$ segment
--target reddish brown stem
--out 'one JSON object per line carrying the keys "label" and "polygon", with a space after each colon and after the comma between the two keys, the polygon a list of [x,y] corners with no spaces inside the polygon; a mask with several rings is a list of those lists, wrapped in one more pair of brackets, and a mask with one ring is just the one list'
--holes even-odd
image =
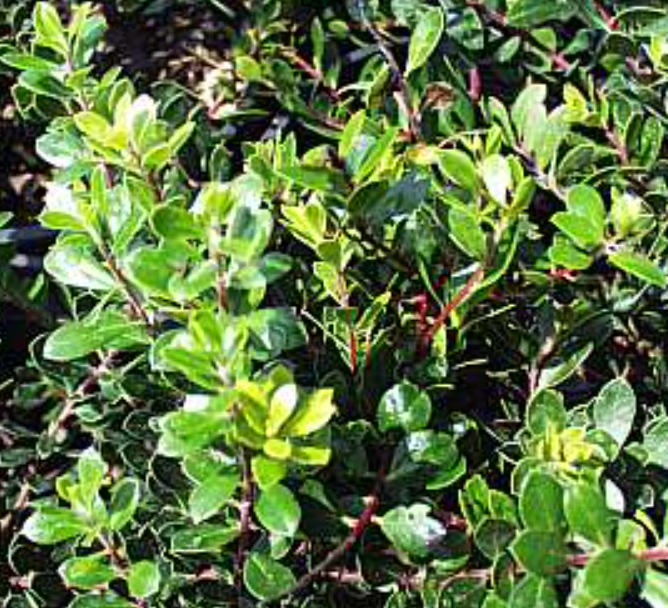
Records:
{"label": "reddish brown stem", "polygon": [[377,475],[372,493],[367,499],[365,508],[353,526],[348,536],[318,564],[312,569],[300,578],[286,595],[292,595],[306,588],[315,580],[323,575],[351,549],[361,537],[370,524],[379,507],[381,490],[384,483],[389,459],[385,455]]}
{"label": "reddish brown stem", "polygon": [[484,278],[484,269],[481,265],[462,288],[441,310],[439,314],[429,329],[424,332],[420,337],[419,351],[422,356],[426,355],[433,339],[435,335],[446,322],[451,315],[469,296],[475,287]]}

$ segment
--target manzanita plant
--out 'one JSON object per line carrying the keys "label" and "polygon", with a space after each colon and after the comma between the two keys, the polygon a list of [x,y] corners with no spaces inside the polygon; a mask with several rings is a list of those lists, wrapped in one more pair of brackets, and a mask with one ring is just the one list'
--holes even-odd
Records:
{"label": "manzanita plant", "polygon": [[665,161],[668,28],[662,3],[589,0],[352,0],[332,6],[284,1],[193,2],[230,38],[218,56],[194,57],[208,67],[198,86],[165,77],[151,83],[118,67],[106,44],[107,18],[169,16],[174,6],[154,6],[35,3],[26,21],[13,11],[0,59],[13,78],[12,99],[17,118],[41,130],[32,147],[48,168],[39,223],[54,234],[37,278],[20,277],[8,266],[17,249],[8,243],[6,281],[18,289],[8,300],[46,330],[5,385],[8,409],[0,421],[4,469],[1,572],[4,607],[145,608],[275,605],[502,608],[628,606],[668,607],[667,370],[664,361],[668,182]]}

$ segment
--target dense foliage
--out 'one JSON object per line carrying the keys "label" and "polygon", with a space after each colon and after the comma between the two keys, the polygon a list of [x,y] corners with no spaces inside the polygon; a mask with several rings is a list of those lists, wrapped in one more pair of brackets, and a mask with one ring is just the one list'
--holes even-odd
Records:
{"label": "dense foliage", "polygon": [[[145,2],[0,4],[2,80],[13,84],[2,99],[4,122],[28,138],[30,170],[43,174],[39,223],[53,239],[38,269],[21,267],[15,237],[34,219],[28,209],[3,212],[2,265],[0,296],[36,337],[24,351],[13,336],[1,338],[10,362],[2,383],[0,589],[4,607],[147,608],[275,605],[494,608],[641,606],[668,608],[668,370],[665,363],[668,166],[664,159],[668,105],[668,19],[662,0],[355,0],[309,3],[280,0]],[[118,24],[165,61],[132,69]],[[178,31],[183,10],[196,25],[186,34]]]}

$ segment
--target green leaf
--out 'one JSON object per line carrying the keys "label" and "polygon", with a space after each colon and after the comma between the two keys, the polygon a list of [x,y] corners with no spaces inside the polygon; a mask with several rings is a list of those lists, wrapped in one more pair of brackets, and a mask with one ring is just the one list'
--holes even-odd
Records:
{"label": "green leaf", "polygon": [[136,608],[135,604],[111,592],[107,592],[101,595],[96,593],[76,596],[69,605],[68,608]]}
{"label": "green leaf", "polygon": [[587,563],[583,573],[582,593],[599,602],[611,603],[622,599],[637,575],[641,572],[644,564],[629,551],[614,549],[606,549],[597,555]]}
{"label": "green leaf", "polygon": [[95,318],[67,323],[48,336],[43,353],[45,358],[55,361],[69,361],[84,357],[97,350],[123,350],[147,343],[147,337],[145,327],[135,322],[131,322],[123,315],[114,311],[105,311]]}
{"label": "green leaf", "polygon": [[245,586],[252,595],[261,601],[270,602],[290,592],[296,583],[296,579],[289,569],[266,555],[256,552],[252,552],[245,561],[243,575]]}
{"label": "green leaf", "polygon": [[668,608],[668,575],[653,569],[649,569],[645,575],[642,591],[642,598],[653,608]]}
{"label": "green leaf", "polygon": [[547,389],[540,391],[533,396],[527,407],[527,426],[535,436],[543,434],[550,428],[559,431],[563,430],[566,426],[567,420],[567,414],[564,404],[563,396],[557,391]]}
{"label": "green leaf", "polygon": [[552,581],[548,579],[540,577],[530,573],[524,576],[520,582],[513,586],[508,603],[508,608],[560,608],[559,598]]}
{"label": "green leaf", "polygon": [[171,538],[171,551],[175,553],[188,553],[217,552],[223,547],[231,543],[238,537],[239,533],[238,526],[222,526],[210,524],[201,524],[201,525],[178,531]]}
{"label": "green leaf", "polygon": [[666,272],[644,255],[629,251],[623,250],[612,253],[608,257],[610,263],[622,270],[640,279],[645,282],[658,287],[665,288],[667,283]]}
{"label": "green leaf", "polygon": [[452,207],[448,214],[448,224],[450,232],[449,236],[462,251],[471,257],[477,260],[482,260],[486,257],[487,251],[486,237],[476,216],[468,210]]}
{"label": "green leaf", "polygon": [[515,537],[516,529],[515,525],[503,519],[499,519],[485,518],[477,527],[475,531],[475,544],[482,553],[490,559],[494,560],[502,554]]}
{"label": "green leaf", "polygon": [[590,267],[593,262],[593,256],[583,252],[572,244],[571,241],[563,237],[560,239],[558,234],[554,242],[551,246],[548,251],[549,258],[552,263],[557,266],[573,270],[584,270]]}
{"label": "green leaf", "polygon": [[95,258],[88,246],[81,239],[69,237],[61,239],[52,248],[45,258],[44,267],[57,281],[65,285],[86,289],[104,291],[110,291],[116,287],[115,281],[111,275]]}
{"label": "green leaf", "polygon": [[301,508],[293,493],[283,485],[275,484],[262,491],[255,507],[255,513],[260,523],[271,532],[278,535],[290,537],[294,536],[298,530],[301,517]]}
{"label": "green leaf", "polygon": [[399,551],[413,557],[425,559],[436,549],[438,544],[445,538],[447,531],[441,522],[429,516],[431,508],[422,504],[415,504],[409,507],[400,506],[393,509],[380,518],[380,526],[385,535]]}
{"label": "green leaf", "polygon": [[203,237],[205,233],[202,227],[198,223],[193,215],[186,210],[181,208],[172,206],[168,207],[163,206],[158,208],[154,213],[152,217],[152,222],[157,233],[164,238],[169,239],[194,239]]}
{"label": "green leaf", "polygon": [[58,132],[50,132],[38,138],[36,142],[35,148],[39,157],[57,168],[68,168],[81,159],[85,153],[85,149],[79,137],[67,131],[60,131]]}
{"label": "green leaf", "polygon": [[586,250],[590,250],[602,244],[604,237],[603,233],[590,218],[586,217],[570,212],[558,212],[552,216],[550,221],[566,235],[579,247]]}
{"label": "green leaf", "polygon": [[430,7],[423,11],[420,16],[416,27],[411,37],[409,48],[409,55],[405,73],[407,76],[424,65],[435,50],[443,33],[445,22],[444,15],[442,9],[437,7]]}
{"label": "green leaf", "polygon": [[360,184],[373,175],[375,171],[383,166],[384,160],[392,155],[394,143],[399,133],[399,129],[395,127],[389,129],[378,139],[365,156],[361,164],[354,174],[354,180],[356,184]]}
{"label": "green leaf", "polygon": [[333,402],[334,393],[332,389],[320,389],[309,394],[299,406],[297,412],[290,418],[281,431],[281,436],[288,437],[299,437],[308,435],[317,431],[326,426],[337,410]]}
{"label": "green leaf", "polygon": [[77,514],[66,508],[45,506],[40,508],[27,519],[22,528],[22,534],[34,543],[49,545],[58,543],[85,534],[89,529],[79,518]]}
{"label": "green leaf", "polygon": [[408,433],[424,429],[428,424],[431,417],[431,401],[427,393],[422,391],[416,386],[404,380],[401,384],[397,384],[386,392],[381,399],[378,409],[377,417],[380,430],[384,432],[394,429],[402,429]]}
{"label": "green leaf", "polygon": [[65,57],[68,53],[68,45],[67,40],[62,22],[55,7],[48,2],[38,2],[35,6],[33,13],[33,21],[37,36],[37,42],[41,45],[53,49]]}
{"label": "green leaf", "polygon": [[513,543],[511,550],[518,561],[526,570],[539,576],[552,576],[567,566],[567,548],[562,534],[558,533],[535,530],[526,530],[521,533]]}
{"label": "green leaf", "polygon": [[668,418],[662,415],[650,422],[644,430],[644,439],[642,445],[647,454],[647,464],[654,464],[663,468],[668,468],[668,452],[665,448],[668,443]]}
{"label": "green leaf", "polygon": [[114,531],[120,530],[132,520],[138,506],[140,497],[140,483],[135,479],[125,478],[118,481],[113,487],[111,491],[111,498],[109,510],[108,523],[110,529]]}
{"label": "green leaf", "polygon": [[262,455],[258,455],[253,458],[251,462],[251,468],[253,477],[261,490],[265,490],[278,483],[287,475],[287,468],[284,462],[268,458]]}
{"label": "green leaf", "polygon": [[484,159],[481,169],[483,181],[487,190],[494,201],[502,205],[506,204],[509,192],[512,187],[513,181],[509,163],[503,156],[497,154],[488,157]]}
{"label": "green leaf", "polygon": [[142,561],[132,564],[127,577],[128,587],[131,595],[136,598],[146,598],[156,594],[160,590],[161,576],[159,568],[154,562],[148,561]]}
{"label": "green leaf", "polygon": [[109,564],[104,561],[104,556],[98,555],[92,556],[70,558],[63,563],[58,570],[60,575],[68,586],[83,589],[91,589],[108,583],[117,577],[115,570]]}
{"label": "green leaf", "polygon": [[623,446],[632,430],[637,408],[635,393],[626,379],[618,378],[605,385],[596,398],[593,405],[593,419],[597,428],[606,432],[614,439],[619,447]]}
{"label": "green leaf", "polygon": [[541,374],[538,389],[542,389],[554,387],[565,381],[573,375],[592,352],[594,346],[593,343],[589,343],[584,346],[566,358],[555,358],[550,365],[543,370]]}
{"label": "green leaf", "polygon": [[574,15],[576,10],[575,5],[567,0],[512,0],[509,4],[509,9],[506,16],[509,25],[516,27],[529,29],[543,24],[549,21],[565,21]]}
{"label": "green leaf", "polygon": [[226,475],[214,474],[209,477],[196,487],[190,495],[188,504],[189,508],[189,514],[196,525],[216,515],[229,501],[239,484],[239,478],[237,474],[230,474]]}
{"label": "green leaf", "polygon": [[450,181],[473,193],[477,193],[480,188],[481,181],[476,167],[468,154],[456,149],[441,150],[438,157],[440,169]]}
{"label": "green leaf", "polygon": [[80,489],[80,494],[85,504],[92,505],[98,494],[99,490],[102,486],[107,467],[100,455],[95,449],[89,448],[80,455],[77,461],[77,473]]}
{"label": "green leaf", "polygon": [[561,483],[552,475],[539,469],[530,473],[522,485],[519,503],[520,514],[526,527],[530,529],[546,532],[563,533],[565,526],[565,522],[563,506],[563,499],[564,493]]}
{"label": "green leaf", "polygon": [[588,218],[594,226],[599,236],[599,240],[603,239],[606,216],[606,210],[604,202],[600,194],[591,186],[581,184],[575,186],[568,191],[566,203],[569,211],[584,218]]}
{"label": "green leaf", "polygon": [[598,545],[605,545],[609,543],[616,524],[616,517],[607,506],[604,494],[595,483],[578,482],[567,486],[564,503],[564,510],[567,522],[572,533]]}

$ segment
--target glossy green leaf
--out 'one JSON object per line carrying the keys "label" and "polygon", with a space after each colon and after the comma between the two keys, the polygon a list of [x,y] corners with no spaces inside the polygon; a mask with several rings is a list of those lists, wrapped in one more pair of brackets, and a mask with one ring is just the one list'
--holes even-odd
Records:
{"label": "glossy green leaf", "polygon": [[267,556],[257,552],[252,552],[245,561],[243,576],[245,586],[252,595],[261,601],[270,602],[288,593],[296,583],[296,579],[290,569]]}
{"label": "glossy green leaf", "polygon": [[632,430],[637,408],[635,394],[631,386],[625,378],[618,378],[605,385],[596,398],[593,405],[593,414],[594,422],[597,428],[606,432],[615,440],[620,448],[625,442]]}
{"label": "glossy green leaf", "polygon": [[444,538],[447,532],[442,523],[429,515],[431,510],[428,506],[421,504],[415,504],[409,507],[397,507],[384,514],[380,520],[380,525],[383,532],[398,551],[416,558],[427,558]]}
{"label": "glossy green leaf", "polygon": [[223,475],[219,474],[214,474],[207,478],[194,489],[190,495],[188,503],[189,510],[189,514],[196,525],[216,515],[228,502],[231,498],[239,484],[239,479],[238,475],[234,474]]}
{"label": "glossy green leaf", "polygon": [[401,429],[407,432],[419,431],[426,427],[431,417],[431,400],[427,394],[411,383],[404,381],[388,390],[382,397],[378,407],[377,417],[380,430],[384,432],[394,429]]}
{"label": "glossy green leaf", "polygon": [[132,564],[127,577],[128,587],[131,595],[136,598],[146,598],[156,594],[160,590],[161,576],[159,568],[154,562],[148,561],[141,561]]}
{"label": "glossy green leaf", "polygon": [[107,584],[116,578],[117,574],[113,567],[107,562],[104,556],[100,555],[82,557],[74,557],[67,560],[60,566],[59,571],[60,575],[68,586],[83,589],[90,589]]}
{"label": "glossy green leaf", "polygon": [[409,48],[409,55],[406,70],[406,76],[423,66],[428,60],[435,50],[441,38],[445,25],[444,15],[442,9],[437,7],[430,7],[423,11],[420,16],[411,37]]}
{"label": "glossy green leaf", "polygon": [[85,534],[89,529],[78,515],[68,509],[57,507],[46,506],[41,507],[30,516],[23,525],[21,533],[34,543],[49,545],[54,544]]}
{"label": "glossy green leaf", "polygon": [[285,486],[278,484],[273,484],[261,492],[255,507],[255,512],[258,519],[263,526],[274,534],[291,537],[297,532],[301,518],[301,509],[299,503],[292,492]]}
{"label": "glossy green leaf", "polygon": [[565,521],[563,506],[563,500],[564,494],[562,485],[554,476],[546,472],[538,470],[529,474],[522,485],[519,504],[520,513],[525,526],[529,529],[545,532],[559,533],[564,531]]}

